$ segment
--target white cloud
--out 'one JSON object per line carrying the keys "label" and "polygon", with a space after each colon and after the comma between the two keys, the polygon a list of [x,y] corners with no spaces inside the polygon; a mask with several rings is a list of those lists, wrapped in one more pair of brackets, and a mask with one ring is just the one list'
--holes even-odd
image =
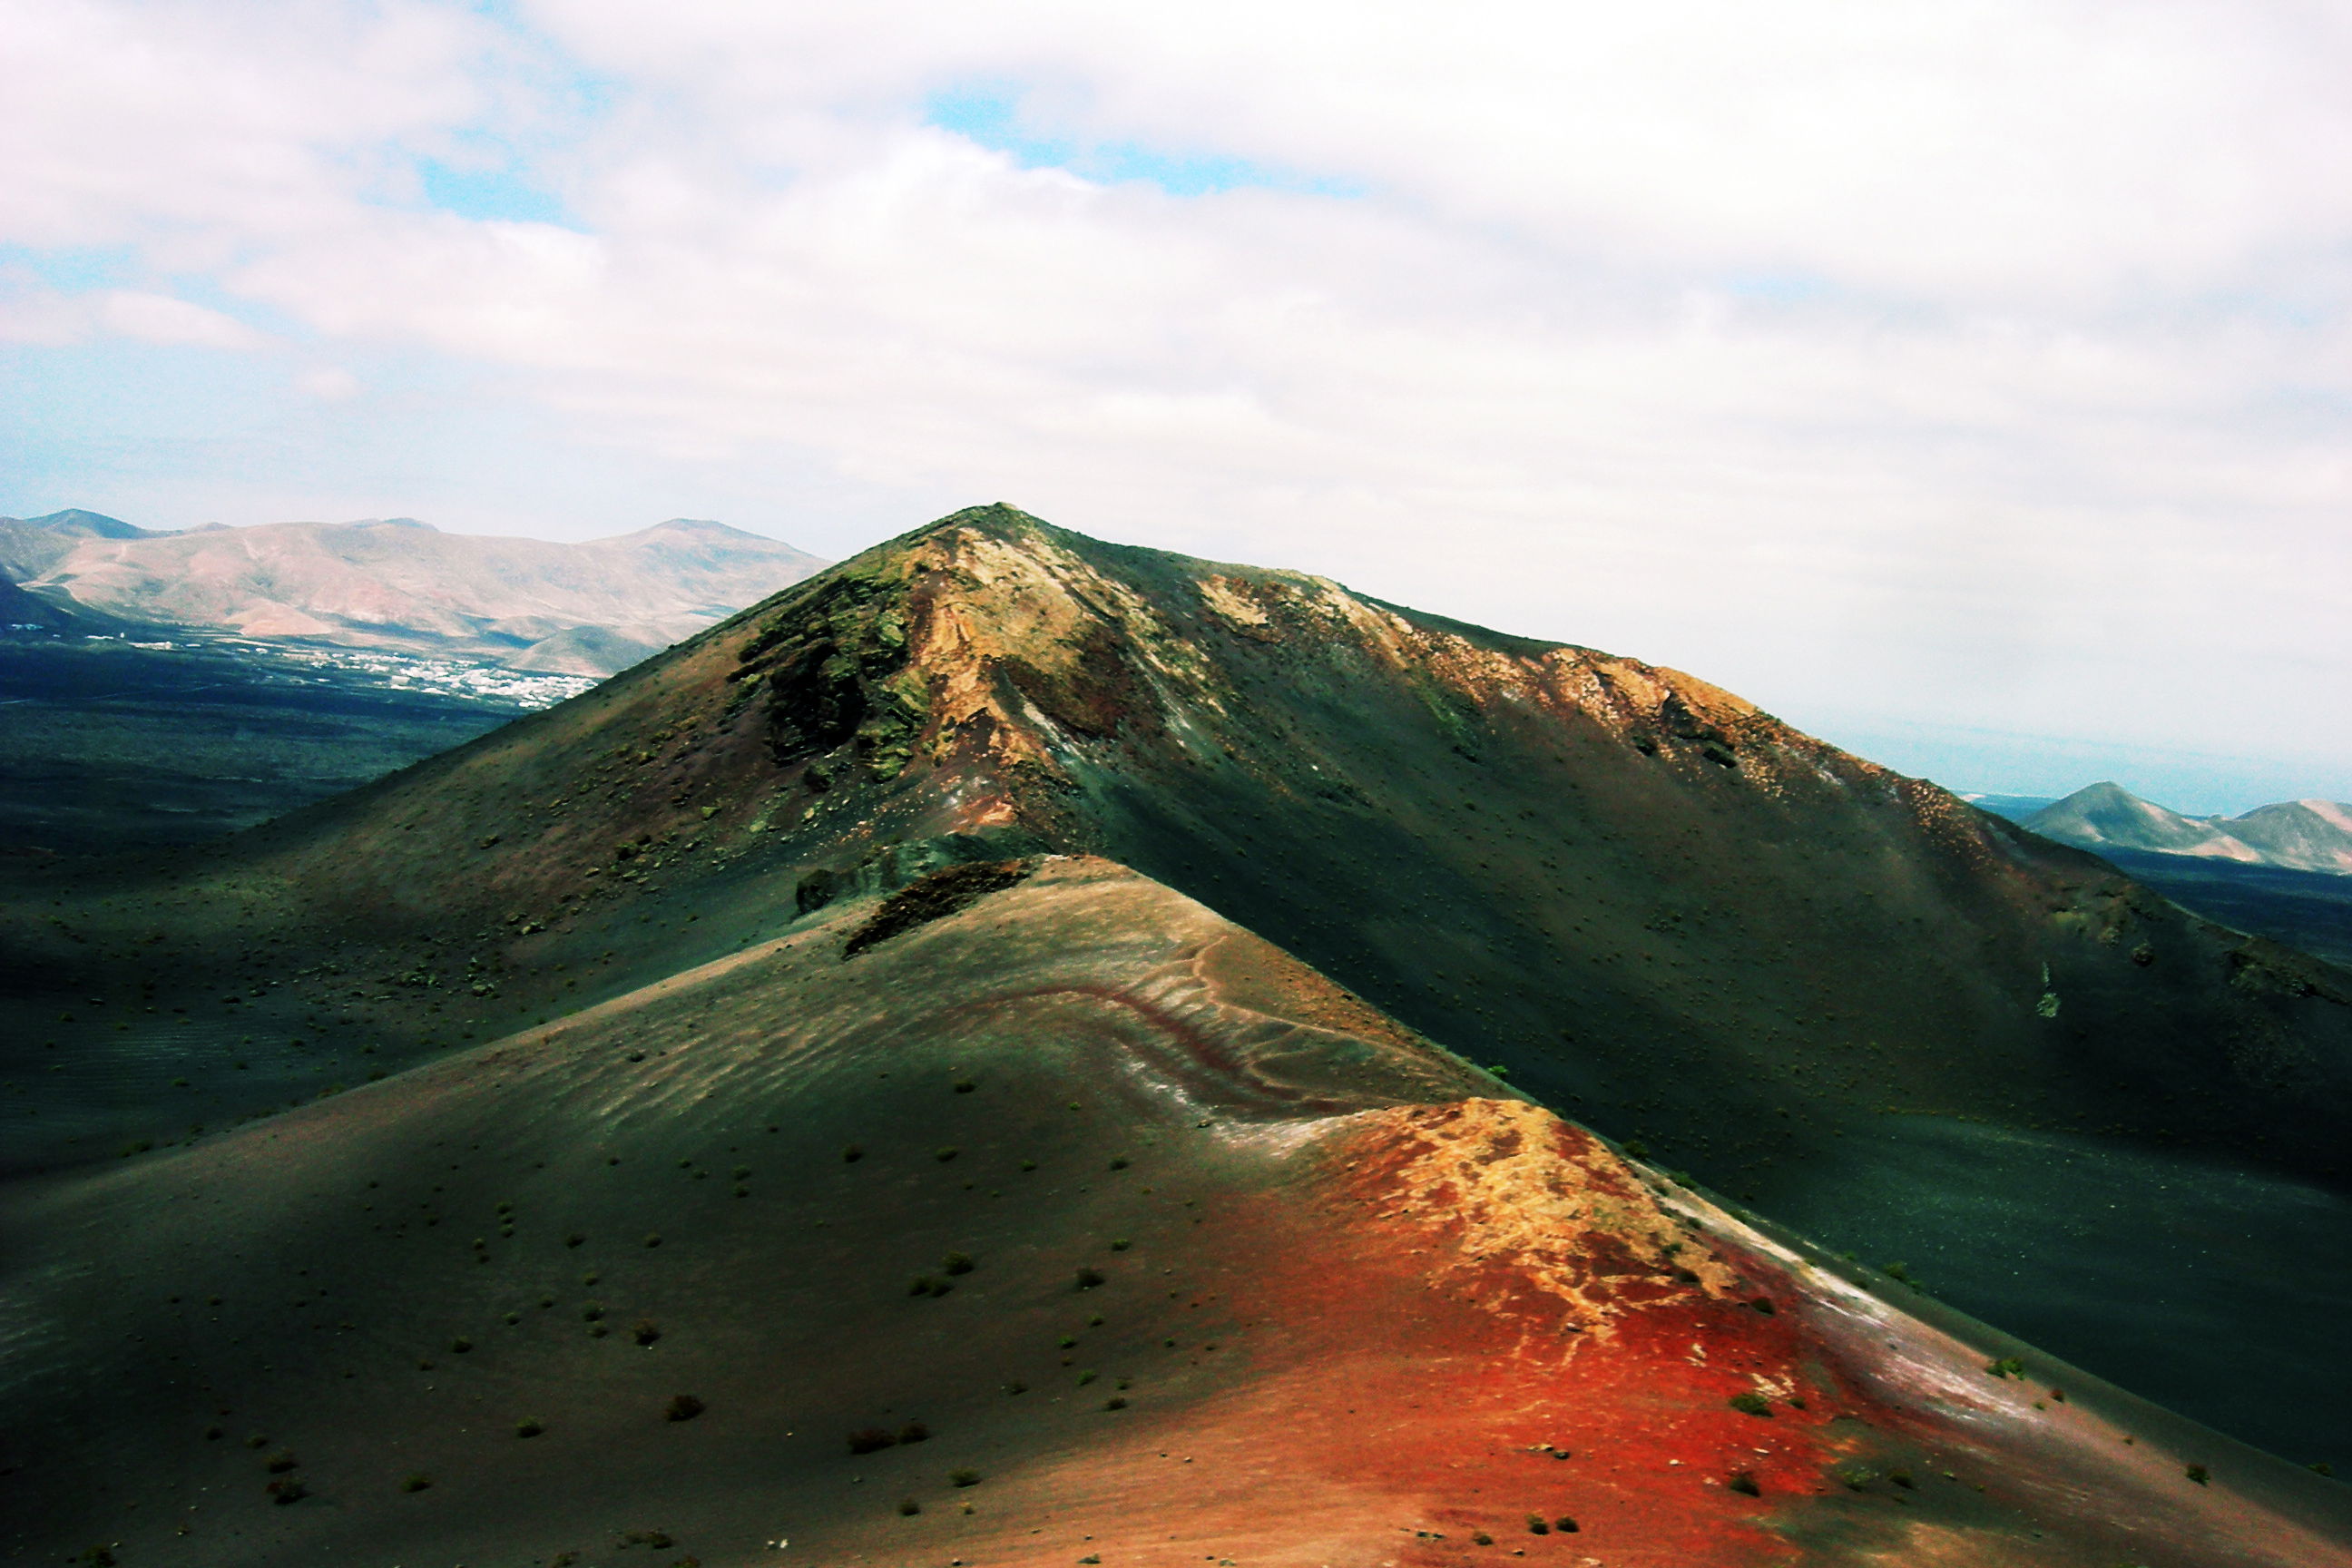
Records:
{"label": "white cloud", "polygon": [[[816,8],[744,0],[538,0],[524,34],[454,6],[65,4],[0,22],[38,90],[0,99],[0,244],[131,247],[136,288],[14,293],[0,331],[60,344],[103,331],[249,347],[251,329],[170,296],[188,275],[247,299],[332,353],[427,353],[559,423],[544,435],[731,495],[825,493],[844,515],[913,521],[937,503],[1003,497],[1099,532],[1313,567],[1451,612],[1678,661],[1775,703],[2260,748],[2305,742],[2305,698],[2243,665],[2344,676],[2352,489],[2352,26],[2336,9],[2294,4],[2044,4],[1339,6],[877,4]],[[1220,156],[1360,190],[1355,200],[1275,187],[1188,198],[1018,163],[921,121],[930,95],[978,88],[1013,96],[1034,137]],[[509,159],[571,214],[572,226],[466,218],[419,203],[415,158]],[[571,499],[500,521],[578,530]]]}
{"label": "white cloud", "polygon": [[328,366],[307,371],[297,377],[296,385],[305,394],[322,402],[335,403],[347,401],[360,395],[364,389],[362,383],[352,372],[340,366]]}
{"label": "white cloud", "polygon": [[126,338],[154,344],[186,345],[231,350],[254,350],[268,342],[267,336],[226,313],[172,296],[133,289],[96,289],[72,293],[20,282],[0,297],[0,341],[58,346],[110,337]]}

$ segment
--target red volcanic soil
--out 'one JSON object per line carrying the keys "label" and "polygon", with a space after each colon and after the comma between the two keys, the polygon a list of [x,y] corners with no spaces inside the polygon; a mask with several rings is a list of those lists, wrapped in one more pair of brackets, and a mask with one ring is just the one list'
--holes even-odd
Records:
{"label": "red volcanic soil", "polygon": [[1203,906],[1106,861],[1046,858],[935,898],[846,900],[765,942],[538,1027],[178,1151],[7,1190],[0,1291],[12,1331],[0,1449],[0,1544],[29,1562],[104,1548],[123,1563],[507,1563],[1457,1564],[1516,1560],[1628,1568],[1769,1563],[2294,1564],[2341,1562],[2352,1528],[2332,1487],[2029,1355],[2026,1382],[1986,1370],[2019,1348],[1924,1302],[1891,1302],[1523,1100]]}

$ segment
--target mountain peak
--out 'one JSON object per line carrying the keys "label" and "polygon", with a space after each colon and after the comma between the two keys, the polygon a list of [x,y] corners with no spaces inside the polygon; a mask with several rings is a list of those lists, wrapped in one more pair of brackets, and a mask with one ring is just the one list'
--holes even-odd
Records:
{"label": "mountain peak", "polygon": [[80,533],[105,538],[137,538],[151,531],[112,517],[79,509],[67,509],[41,516],[22,520],[26,524],[57,531]]}

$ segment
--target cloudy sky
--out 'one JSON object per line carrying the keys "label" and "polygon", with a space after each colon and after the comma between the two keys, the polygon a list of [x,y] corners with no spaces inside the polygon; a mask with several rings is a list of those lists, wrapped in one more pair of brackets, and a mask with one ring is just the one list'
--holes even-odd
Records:
{"label": "cloudy sky", "polygon": [[964,503],[999,499],[1106,537],[1320,572],[1385,597],[1691,668],[1835,740],[1959,786],[2043,794],[2110,775],[2191,810],[2352,788],[2352,11],[2333,0],[1439,4],[921,0],[0,0],[0,513],[86,506],[150,526],[410,514],[457,531],[580,538],[707,515],[840,555]]}

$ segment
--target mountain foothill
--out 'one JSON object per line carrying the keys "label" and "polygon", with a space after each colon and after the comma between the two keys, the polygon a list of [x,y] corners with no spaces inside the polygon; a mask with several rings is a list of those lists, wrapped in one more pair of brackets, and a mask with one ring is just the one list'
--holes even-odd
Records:
{"label": "mountain foothill", "polygon": [[[2088,1368],[1790,1226],[1775,1199],[1803,1178],[1939,1223],[1932,1186],[1860,1158],[1885,1128],[1935,1123],[2014,1150],[2065,1139],[2255,1191],[2342,1192],[2352,1067],[2352,975],[2192,914],[2106,863],[1815,740],[1692,675],[1428,616],[1309,576],[1108,544],[995,505],[961,511],[797,583],[569,700],[347,794],[211,845],[100,859],[0,862],[0,1037],[11,1094],[0,1205],[10,1370],[0,1401],[0,1535],[29,1561],[669,1563],[1858,1564],[2324,1564],[2352,1552],[2352,1500],[2287,1440],[2245,1442],[2146,1398],[2135,1368]],[[2239,1345],[2176,1345],[2329,1431],[2326,1367],[2278,1364]],[[2076,1179],[2038,1194],[2084,1238],[2110,1222]],[[2161,1312],[2121,1291],[2092,1303],[2118,1324]]]}

